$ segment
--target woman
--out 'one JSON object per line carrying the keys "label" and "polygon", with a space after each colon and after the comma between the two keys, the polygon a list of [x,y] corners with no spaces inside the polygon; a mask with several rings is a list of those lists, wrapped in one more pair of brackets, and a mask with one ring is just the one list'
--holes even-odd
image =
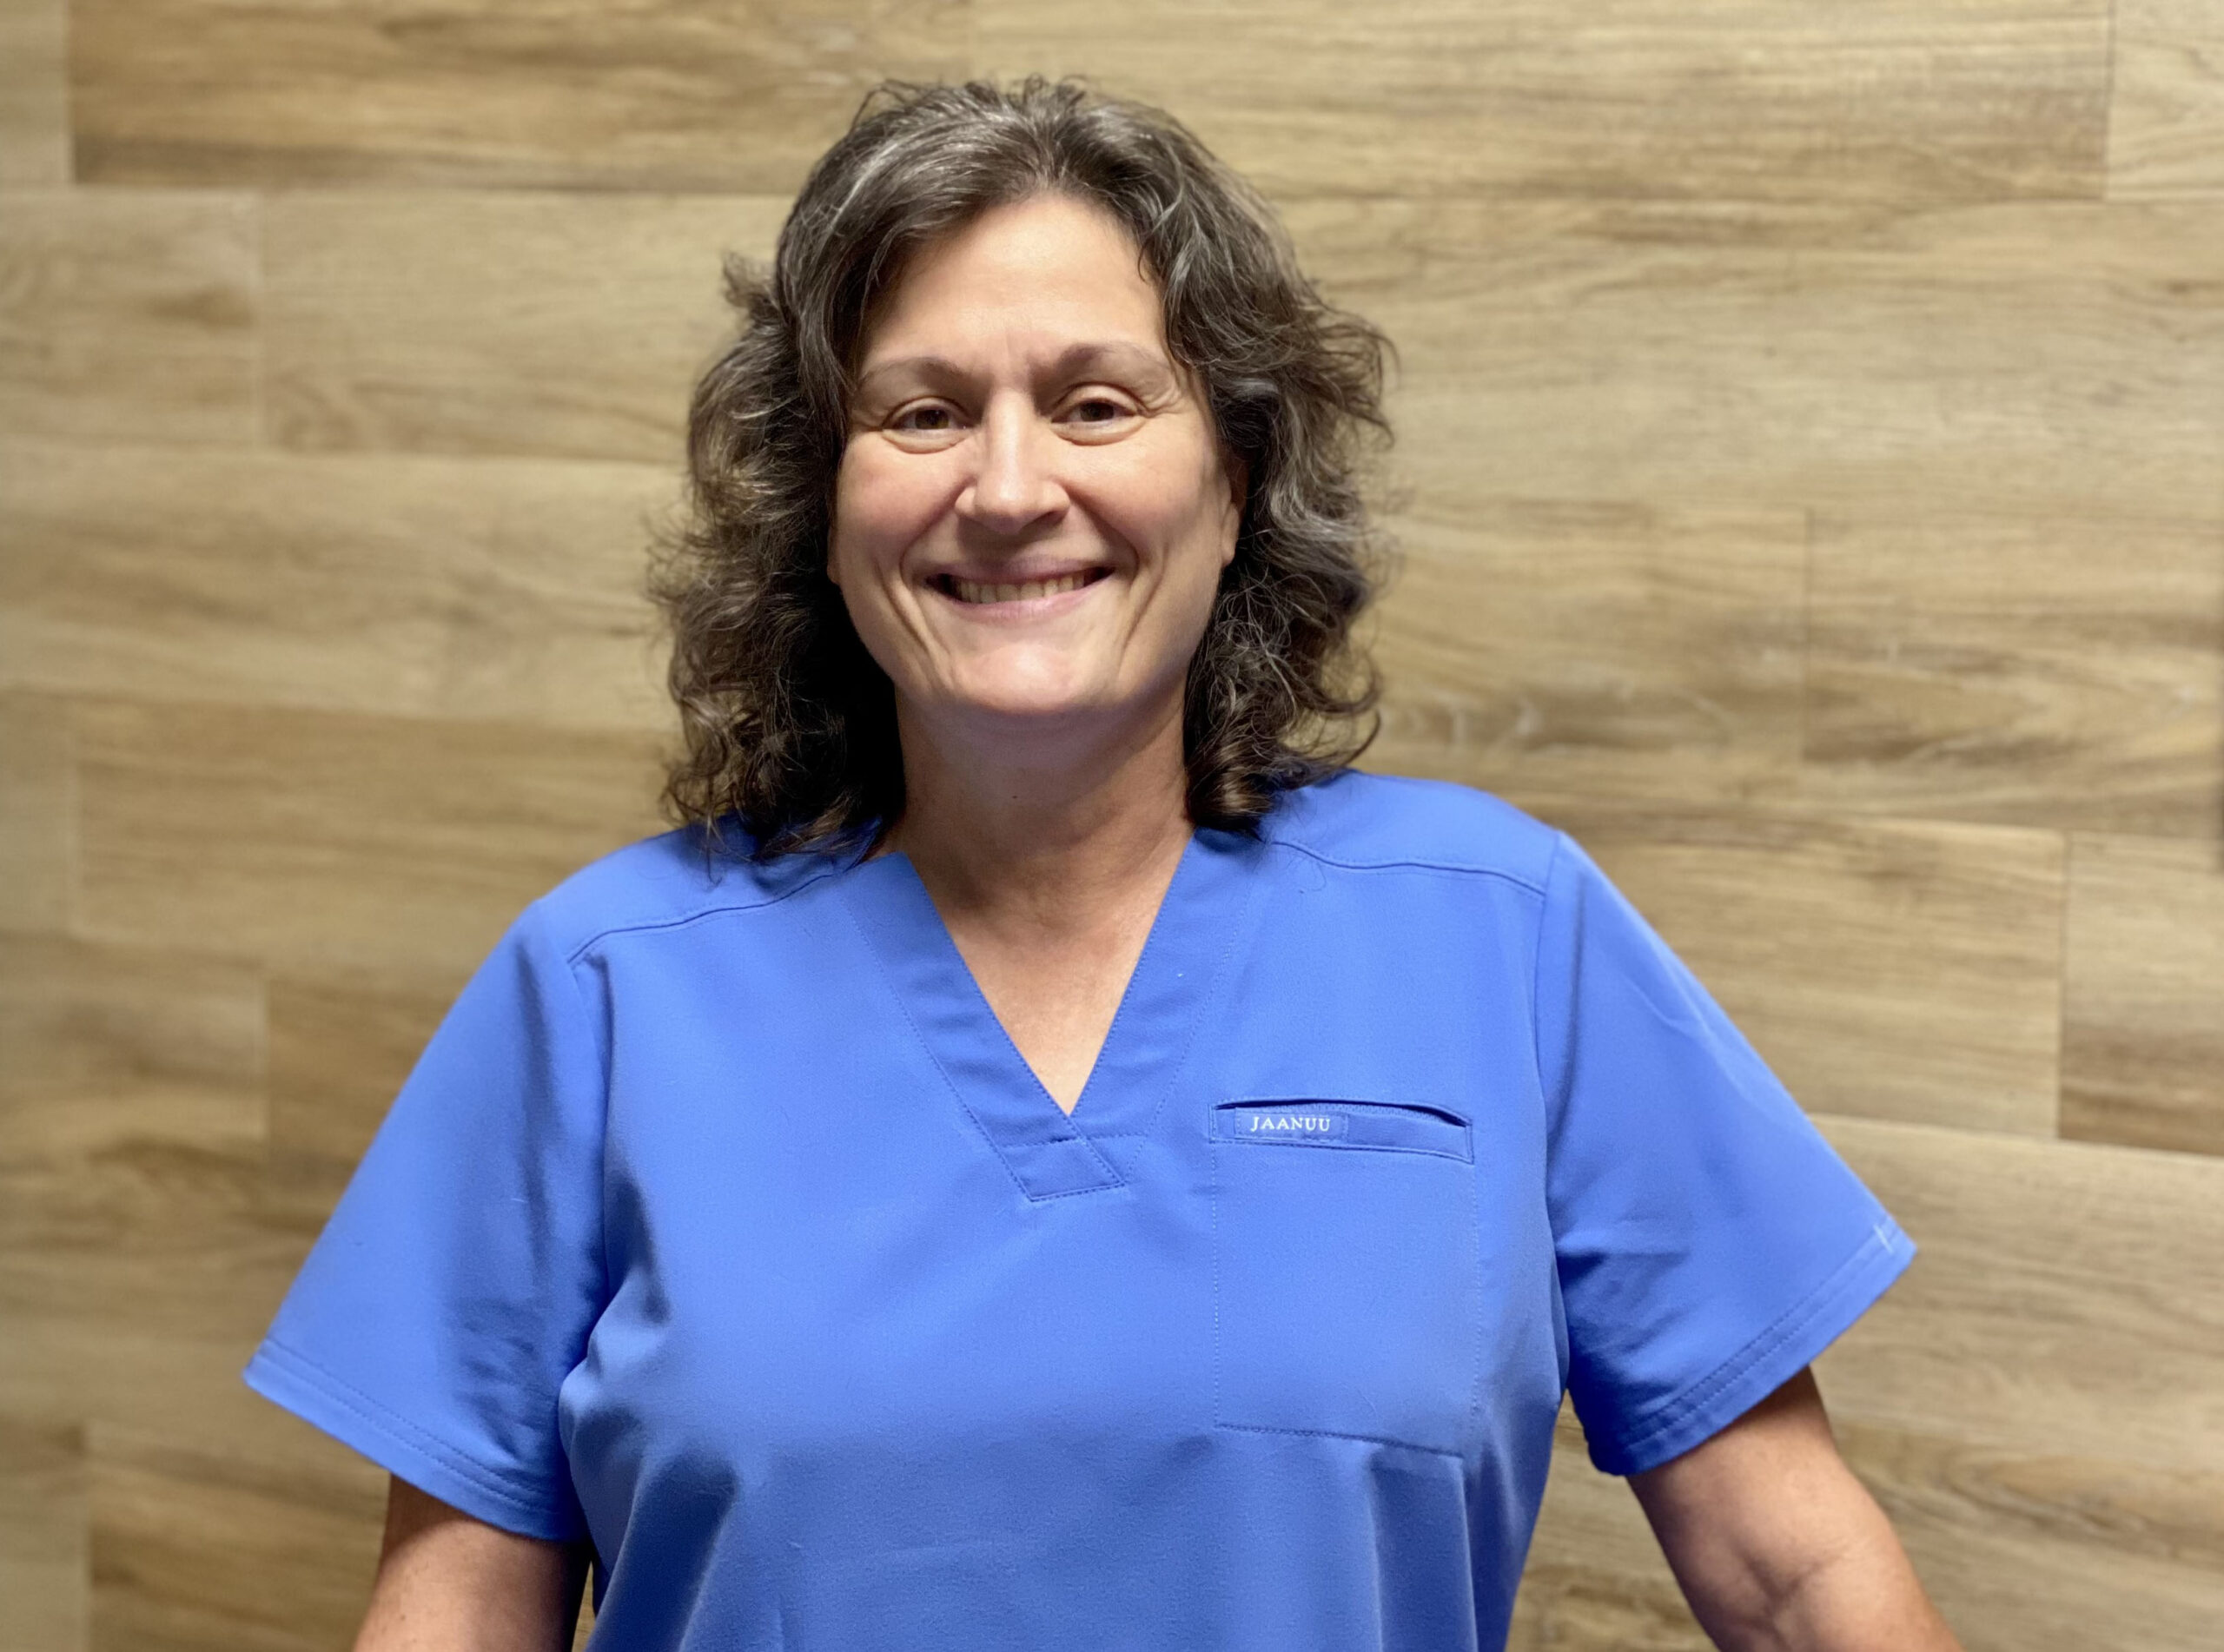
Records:
{"label": "woman", "polygon": [[393,1472],[387,1548],[360,1647],[564,1645],[592,1556],[599,1645],[616,1649],[1473,1649],[1502,1644],[1565,1389],[1602,1469],[1629,1476],[1701,1621],[1727,1647],[1949,1648],[1883,1518],[1838,1459],[1806,1365],[1904,1269],[1913,1250],[1698,985],[1573,840],[1485,792],[1354,772],[1340,732],[1373,695],[1347,652],[1373,545],[1351,479],[1361,433],[1379,427],[1380,335],[1320,301],[1259,200],[1162,114],[1034,83],[885,89],[813,172],[785,225],[769,286],[736,285],[748,322],[692,409],[697,523],[659,568],[689,747],[666,791],[682,825],[591,864],[527,907],[431,1040],[245,1374],[255,1386]]}

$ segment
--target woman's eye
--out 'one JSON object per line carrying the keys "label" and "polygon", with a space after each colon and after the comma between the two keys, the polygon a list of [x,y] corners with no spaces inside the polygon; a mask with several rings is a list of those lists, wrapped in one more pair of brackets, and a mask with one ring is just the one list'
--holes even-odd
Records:
{"label": "woman's eye", "polygon": [[1130,410],[1122,403],[1107,397],[1089,397],[1073,404],[1069,411],[1080,423],[1103,423],[1111,422],[1128,416]]}
{"label": "woman's eye", "polygon": [[954,420],[949,408],[941,406],[927,405],[907,409],[897,414],[892,423],[896,428],[917,432],[940,433],[954,427]]}

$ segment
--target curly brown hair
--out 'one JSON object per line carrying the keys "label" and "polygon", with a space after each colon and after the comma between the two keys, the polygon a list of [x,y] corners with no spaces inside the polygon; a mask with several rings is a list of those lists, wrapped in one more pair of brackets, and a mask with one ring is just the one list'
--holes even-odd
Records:
{"label": "curly brown hair", "polygon": [[1253,833],[1279,790],[1307,783],[1352,763],[1375,737],[1353,725],[1376,705],[1380,678],[1351,635],[1393,552],[1363,505],[1358,478],[1365,450],[1391,436],[1380,403],[1387,338],[1319,294],[1265,200],[1166,111],[1097,93],[1084,79],[1031,76],[1016,85],[883,83],[811,171],[784,222],[767,274],[730,253],[723,261],[725,297],[742,319],[738,338],[698,380],[690,405],[686,524],[658,533],[647,587],[673,636],[667,684],[679,710],[685,750],[670,761],[659,803],[667,819],[705,830],[706,856],[725,816],[746,829],[751,858],[849,844],[875,849],[904,805],[892,685],[860,642],[824,564],[854,370],[870,321],[915,252],[990,208],[1052,190],[1108,208],[1134,237],[1161,292],[1170,353],[1201,380],[1221,442],[1248,464],[1250,481],[1236,545],[1184,685],[1188,812],[1197,825]]}

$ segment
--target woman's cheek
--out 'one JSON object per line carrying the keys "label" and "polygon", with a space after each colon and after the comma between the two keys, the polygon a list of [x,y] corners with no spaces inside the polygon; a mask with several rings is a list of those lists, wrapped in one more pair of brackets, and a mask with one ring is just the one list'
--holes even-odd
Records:
{"label": "woman's cheek", "polygon": [[952,462],[944,454],[904,454],[890,456],[871,482],[874,499],[871,518],[876,542],[893,558],[928,536],[939,518],[950,507],[959,485]]}
{"label": "woman's cheek", "polygon": [[923,533],[932,519],[915,479],[906,476],[881,456],[846,456],[835,489],[837,560],[843,579],[868,578],[886,581],[897,573],[904,550]]}

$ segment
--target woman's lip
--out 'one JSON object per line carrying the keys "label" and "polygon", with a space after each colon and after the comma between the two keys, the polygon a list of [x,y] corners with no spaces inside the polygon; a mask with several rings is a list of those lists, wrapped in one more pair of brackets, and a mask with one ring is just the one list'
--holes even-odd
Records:
{"label": "woman's lip", "polygon": [[[1110,575],[1110,568],[1099,565],[1029,575],[1027,578],[1013,578],[1009,575],[978,581],[947,570],[928,577],[927,585],[947,600],[977,615],[996,614],[1036,615],[1069,605]],[[1064,589],[1023,596],[1017,593],[1029,587],[1058,583],[1080,576],[1080,583]],[[964,595],[962,588],[988,594]],[[1000,591],[1012,593],[1005,596],[994,595]]]}
{"label": "woman's lip", "polygon": [[1100,576],[1111,571],[1108,564],[1090,563],[1036,567],[1017,571],[993,567],[977,572],[965,567],[943,567],[927,575],[930,580],[961,580],[970,584],[990,585],[1054,582],[1076,576]]}

